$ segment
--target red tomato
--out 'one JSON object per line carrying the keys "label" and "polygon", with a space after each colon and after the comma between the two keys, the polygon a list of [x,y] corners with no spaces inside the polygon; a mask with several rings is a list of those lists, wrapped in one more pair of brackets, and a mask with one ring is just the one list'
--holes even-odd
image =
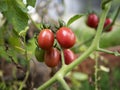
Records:
{"label": "red tomato", "polygon": [[87,25],[93,28],[97,28],[99,21],[99,19],[97,15],[93,13],[91,14],[89,14],[87,20]]}
{"label": "red tomato", "polygon": [[75,44],[76,40],[76,38],[74,34],[70,28],[65,27],[61,27],[56,33],[56,38],[59,43],[61,46],[61,47],[66,48],[70,48]]}
{"label": "red tomato", "polygon": [[74,53],[69,49],[64,49],[63,53],[64,53],[65,64],[67,64],[67,65],[71,63],[75,60],[76,57]]}
{"label": "red tomato", "polygon": [[53,45],[54,41],[54,36],[53,32],[49,29],[45,29],[41,31],[38,36],[38,43],[39,47],[45,50],[46,50],[50,49]]}
{"label": "red tomato", "polygon": [[[112,20],[110,18],[106,18],[104,25],[104,28],[111,24],[112,22]],[[107,30],[105,31],[108,32],[112,30],[112,26]]]}
{"label": "red tomato", "polygon": [[54,67],[58,65],[60,60],[60,52],[55,48],[51,48],[50,50],[45,52],[44,60],[46,65],[49,67]]}

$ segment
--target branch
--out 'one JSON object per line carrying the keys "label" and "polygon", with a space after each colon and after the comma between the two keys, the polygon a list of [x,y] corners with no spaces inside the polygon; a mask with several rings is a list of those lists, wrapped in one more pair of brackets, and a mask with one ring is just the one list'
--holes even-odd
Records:
{"label": "branch", "polygon": [[36,89],[38,90],[44,90],[48,87],[50,86],[57,80],[55,76],[54,76],[45,83],[41,86]]}
{"label": "branch", "polygon": [[99,48],[98,47],[97,51],[103,52],[117,56],[120,56],[120,53],[116,51],[117,52],[110,51],[105,49]]}
{"label": "branch", "polygon": [[17,67],[15,68],[22,70],[24,73],[25,71],[25,70],[21,65],[16,63],[13,58],[13,57],[9,55],[7,56],[11,59],[12,63]]}
{"label": "branch", "polygon": [[25,79],[24,79],[20,85],[19,89],[17,90],[22,90],[24,85],[26,82],[28,78],[30,72],[29,69],[26,73]]}
{"label": "branch", "polygon": [[27,69],[26,74],[24,79],[20,85],[18,90],[22,90],[23,88],[23,87],[28,79],[30,72],[30,60],[28,58],[28,54],[26,42],[26,37],[24,36],[22,36],[23,40],[20,39],[22,42],[25,49],[25,52],[24,52],[27,63]]}
{"label": "branch", "polygon": [[64,77],[59,76],[61,77],[59,77],[56,79],[60,82],[58,83],[61,83],[62,87],[63,85],[64,90],[71,90],[63,78]]}
{"label": "branch", "polygon": [[61,53],[62,65],[65,65],[64,54],[63,55],[63,50],[61,48]]}
{"label": "branch", "polygon": [[87,50],[88,51],[86,51],[72,63],[69,65],[67,67],[65,71],[67,73],[72,70],[72,69],[78,65],[88,57],[92,52],[97,50],[97,48],[99,45],[100,38],[102,33],[103,28],[105,19],[106,19],[106,17],[111,6],[111,2],[110,1],[102,12],[99,24],[97,30],[95,37],[93,40],[92,44],[91,45]]}
{"label": "branch", "polygon": [[3,45],[5,46],[5,50],[12,63],[16,66],[16,68],[23,71],[24,73],[25,71],[25,70],[22,65],[19,64],[15,62],[15,61],[12,56],[8,54],[8,52],[9,48],[7,44]]}

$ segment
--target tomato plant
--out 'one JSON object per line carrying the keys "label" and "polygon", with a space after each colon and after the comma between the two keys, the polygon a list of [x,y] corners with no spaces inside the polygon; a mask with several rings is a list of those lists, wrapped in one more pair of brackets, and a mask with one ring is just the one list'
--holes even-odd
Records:
{"label": "tomato plant", "polygon": [[[120,11],[120,7],[114,10],[113,14],[111,13],[112,20],[105,17],[108,16],[111,6],[115,0],[102,0],[100,13],[98,12],[100,16],[99,17],[94,13],[89,14],[87,17],[87,22],[85,17],[87,13],[75,15],[69,19],[67,23],[62,20],[56,20],[56,17],[49,19],[49,12],[51,17],[55,14],[52,12],[58,12],[59,16],[62,16],[61,11],[55,0],[51,0],[47,2],[43,0],[40,1],[40,5],[35,11],[40,13],[37,16],[38,21],[35,22],[33,17],[34,15],[29,12],[29,9],[35,6],[36,0],[12,0],[12,2],[9,0],[0,0],[0,22],[1,20],[0,27],[0,78],[1,76],[0,85],[0,90],[27,90],[31,89],[44,90],[48,89],[53,90],[53,88],[57,90],[68,90],[72,89],[73,90],[95,90],[102,89],[100,90],[119,89],[119,72],[118,70],[115,74],[118,78],[114,77],[113,73],[114,69],[113,70],[109,64],[108,66],[104,58],[100,57],[102,52],[109,54],[113,54],[114,57],[120,56],[119,50],[112,51],[107,50],[103,47],[101,47],[101,41],[109,47],[115,45],[120,45],[119,38],[118,40],[120,30],[116,30],[110,34],[106,33],[101,33],[105,30],[108,31],[112,31],[113,24],[117,26],[116,19]],[[108,88],[103,88],[104,81],[106,77],[103,73],[104,70],[108,75],[107,79],[109,80],[109,78],[116,79],[117,83],[117,87],[113,85],[113,88],[109,87],[110,86],[116,83],[112,82],[106,84]],[[82,62],[82,67],[85,66],[82,71],[86,71],[90,74],[85,75],[75,69],[79,69]],[[73,31],[69,26],[79,19],[81,21],[74,24],[79,27],[73,27]],[[93,70],[91,70],[92,74],[87,70],[91,66],[87,65],[93,62]],[[89,83],[84,87],[82,80],[87,80]],[[64,4],[63,1],[65,0],[56,0],[60,3]],[[53,6],[57,6],[56,10],[52,10]],[[90,31],[91,27],[97,30],[95,31]],[[34,39],[37,32],[39,33],[36,39]],[[89,40],[88,34],[93,37]],[[84,65],[83,60],[88,64]],[[52,86],[56,82],[62,85],[57,84]],[[95,60],[90,61],[92,57]],[[55,5],[53,5],[52,1],[54,1]],[[72,47],[76,42],[76,44],[72,49]],[[77,50],[77,54],[73,52]],[[107,43],[111,41],[112,44]],[[81,89],[81,87],[82,86],[85,88]],[[86,23],[88,26],[90,27],[86,27]],[[36,62],[36,58],[39,62]],[[95,85],[92,88],[91,85]],[[115,62],[116,59],[112,60]],[[88,76],[90,77],[88,81]],[[100,86],[100,81],[102,83]],[[47,68],[46,66],[51,67]],[[106,67],[104,67],[104,63]],[[45,63],[39,63],[44,62]],[[106,38],[103,37],[108,37]],[[36,46],[37,43],[37,48]]]}
{"label": "tomato plant", "polygon": [[88,26],[93,28],[97,28],[99,21],[99,19],[97,15],[93,13],[92,13],[88,15],[87,20],[87,24]]}
{"label": "tomato plant", "polygon": [[56,33],[56,38],[59,43],[60,44],[62,48],[70,48],[74,45],[76,41],[76,37],[70,28],[66,27],[61,27]]}
{"label": "tomato plant", "polygon": [[42,30],[41,30],[38,36],[38,43],[39,47],[45,50],[46,50],[50,49],[53,45],[54,41],[54,36],[53,32],[49,29],[44,29]]}
{"label": "tomato plant", "polygon": [[44,60],[46,65],[53,68],[54,67],[58,65],[60,61],[60,52],[55,48],[51,48],[51,49],[45,52]]}
{"label": "tomato plant", "polygon": [[73,62],[74,61],[76,57],[74,53],[69,49],[64,49],[63,53],[64,52],[65,65],[66,63],[67,65]]}

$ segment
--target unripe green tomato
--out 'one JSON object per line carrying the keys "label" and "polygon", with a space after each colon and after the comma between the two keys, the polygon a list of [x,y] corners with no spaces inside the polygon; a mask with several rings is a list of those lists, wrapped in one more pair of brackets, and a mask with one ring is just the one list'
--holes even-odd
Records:
{"label": "unripe green tomato", "polygon": [[44,60],[44,55],[45,51],[42,49],[38,47],[36,47],[35,52],[35,56],[36,58],[39,62],[43,62]]}

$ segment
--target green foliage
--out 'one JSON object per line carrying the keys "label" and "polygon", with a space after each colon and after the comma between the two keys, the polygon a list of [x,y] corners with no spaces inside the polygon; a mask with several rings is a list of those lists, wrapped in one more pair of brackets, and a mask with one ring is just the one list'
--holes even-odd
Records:
{"label": "green foliage", "polygon": [[7,2],[7,5],[9,9],[5,12],[4,11],[4,15],[7,17],[7,21],[8,20],[10,24],[12,24],[14,29],[19,33],[21,31],[25,29],[28,24],[28,18],[27,13],[23,12],[19,7],[19,4],[15,2],[17,1],[12,0],[14,1],[10,1],[10,0]]}
{"label": "green foliage", "polygon": [[[18,33],[26,28],[28,24],[28,20],[27,9],[26,5],[24,4],[22,0],[11,0],[13,1],[9,0],[1,0],[0,3],[0,10],[4,15],[4,17],[5,15],[9,23],[13,25],[13,27]],[[37,0],[27,0],[27,5],[29,5],[34,6],[36,1]]]}
{"label": "green foliage", "polygon": [[27,0],[27,5],[33,6],[34,8],[36,0]]}
{"label": "green foliage", "polygon": [[83,16],[82,14],[80,15],[76,15],[70,18],[68,22],[67,21],[67,26],[68,26]]}
{"label": "green foliage", "polygon": [[7,1],[5,0],[0,0],[0,12],[6,11],[8,7],[7,6]]}

